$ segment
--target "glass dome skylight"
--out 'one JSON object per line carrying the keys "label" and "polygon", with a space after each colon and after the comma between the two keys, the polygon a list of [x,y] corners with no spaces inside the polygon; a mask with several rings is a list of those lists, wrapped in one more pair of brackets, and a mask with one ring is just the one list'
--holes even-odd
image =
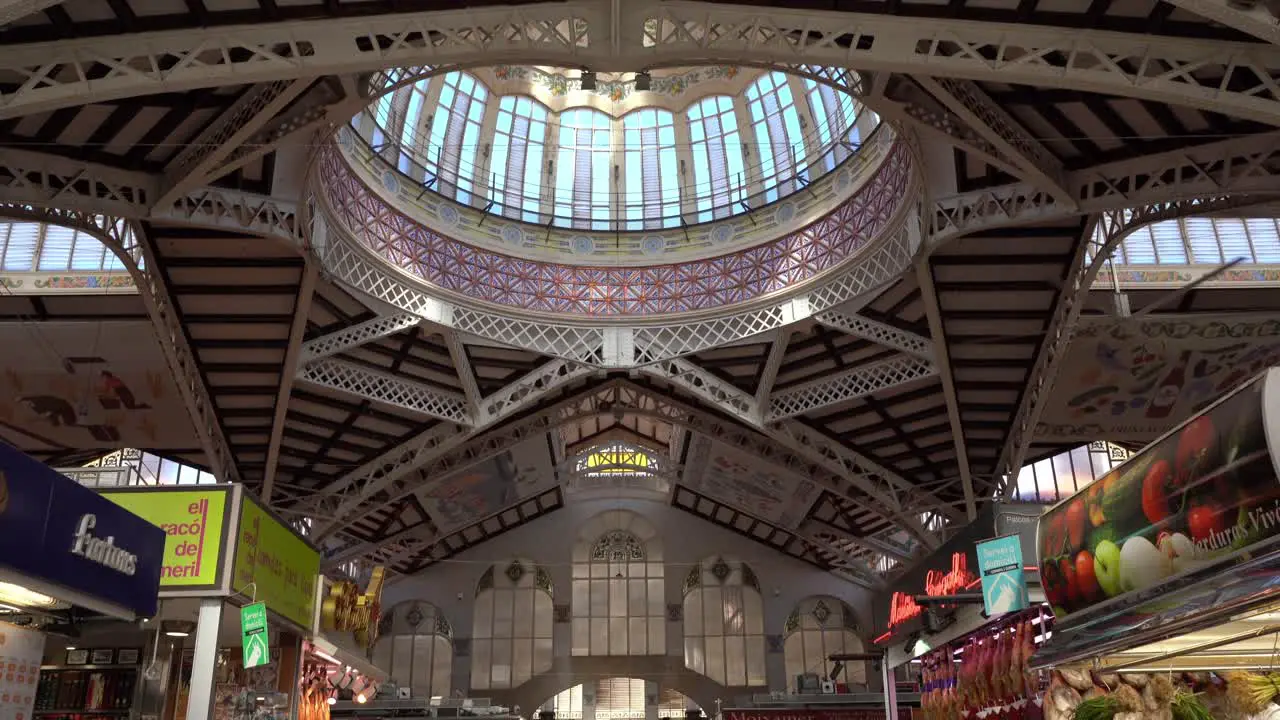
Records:
{"label": "glass dome skylight", "polygon": [[[424,77],[385,94],[352,121],[355,130],[388,165],[424,189],[498,216],[545,226],[610,231],[643,231],[709,222],[752,211],[799,191],[852,156],[880,122],[850,94],[810,78],[775,71],[757,72],[724,67],[655,71],[651,90],[640,91],[629,80],[602,78],[595,91],[581,90],[576,71],[501,67]],[[394,70],[373,79],[376,86],[400,85],[409,71]]]}

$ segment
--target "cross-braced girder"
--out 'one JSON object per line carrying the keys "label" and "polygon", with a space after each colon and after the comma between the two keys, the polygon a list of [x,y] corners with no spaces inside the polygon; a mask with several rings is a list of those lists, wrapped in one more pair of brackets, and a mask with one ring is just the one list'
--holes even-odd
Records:
{"label": "cross-braced girder", "polygon": [[1066,88],[1186,105],[1271,124],[1280,124],[1280,92],[1275,81],[1280,62],[1275,46],[1175,38],[1036,26],[839,12],[757,8],[672,0],[653,6],[602,0],[578,0],[571,2],[285,22],[12,45],[0,51],[0,69],[19,78],[13,91],[0,95],[0,118],[143,94],[183,91],[225,83],[254,83],[376,71],[394,66],[485,62],[591,68],[602,71],[634,72],[635,68],[713,63],[815,65]]}

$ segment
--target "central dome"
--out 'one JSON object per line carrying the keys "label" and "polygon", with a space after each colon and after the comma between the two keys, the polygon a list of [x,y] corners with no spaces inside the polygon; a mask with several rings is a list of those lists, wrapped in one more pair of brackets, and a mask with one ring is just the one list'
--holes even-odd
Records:
{"label": "central dome", "polygon": [[610,232],[638,232],[686,227],[753,212],[803,189],[854,156],[880,120],[846,92],[810,77],[727,66],[667,69],[647,75],[598,74],[534,66],[495,66],[413,79],[415,70],[394,70],[376,77],[373,84],[390,89],[352,121],[354,130],[386,164],[387,170],[448,200],[500,217],[540,226]]}

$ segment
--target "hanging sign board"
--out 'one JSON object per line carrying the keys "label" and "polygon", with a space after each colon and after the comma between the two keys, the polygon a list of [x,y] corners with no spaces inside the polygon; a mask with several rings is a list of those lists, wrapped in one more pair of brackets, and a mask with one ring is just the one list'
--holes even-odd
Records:
{"label": "hanging sign board", "polygon": [[160,528],[0,441],[0,564],[18,573],[79,593],[87,602],[104,603],[91,609],[118,617],[149,616],[155,615],[165,537]]}
{"label": "hanging sign board", "polygon": [[246,493],[241,498],[240,518],[235,543],[236,549],[232,583],[234,590],[242,592],[253,585],[254,596],[264,601],[270,610],[304,628],[310,628],[313,620],[320,560],[319,553],[291,529],[279,521]]}
{"label": "hanging sign board", "polygon": [[243,665],[246,670],[270,663],[269,641],[266,608],[265,603],[258,602],[241,607],[242,653]]}
{"label": "hanging sign board", "polygon": [[1121,465],[1042,515],[1038,529],[1038,559],[1043,587],[1059,618],[1099,605],[1120,595],[1168,585],[1198,569],[1218,564],[1244,561],[1251,548],[1280,535],[1280,482],[1272,452],[1276,449],[1275,417],[1269,431],[1263,415],[1280,404],[1280,371],[1272,370],[1166,434]]}
{"label": "hanging sign board", "polygon": [[150,489],[146,491],[103,491],[103,496],[164,530],[166,539],[160,583],[161,590],[198,590],[219,588],[222,580],[224,539],[227,511],[233,503],[229,486],[216,488],[186,490]]}
{"label": "hanging sign board", "polygon": [[986,614],[990,616],[1023,610],[1030,606],[1024,571],[1021,537],[1017,535],[1008,535],[980,542],[976,546],[983,597]]}

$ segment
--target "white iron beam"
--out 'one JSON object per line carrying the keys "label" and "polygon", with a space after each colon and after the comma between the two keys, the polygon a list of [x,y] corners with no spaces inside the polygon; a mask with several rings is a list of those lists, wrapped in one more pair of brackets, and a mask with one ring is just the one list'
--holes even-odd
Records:
{"label": "white iron beam", "polygon": [[841,372],[810,382],[775,392],[771,396],[767,419],[771,421],[793,417],[814,410],[841,403],[934,375],[938,372],[932,362],[905,355],[849,368]]}
{"label": "white iron beam", "polygon": [[7,147],[0,155],[0,196],[5,202],[72,209],[130,217],[141,217],[158,193],[159,183],[155,177],[145,173],[124,170],[45,153]]}
{"label": "white iron beam", "polygon": [[[397,448],[367,463],[320,490],[320,495],[334,500],[332,516],[350,522],[354,512],[380,494],[395,486],[402,478],[438,458],[453,448],[504,419],[559,390],[567,384],[590,374],[590,369],[560,360],[553,360],[483,400],[475,424],[468,428],[457,427],[444,423],[423,433]],[[334,521],[316,529],[313,537],[318,541],[335,531],[344,522]]]}
{"label": "white iron beam", "polygon": [[825,326],[868,341],[899,350],[922,360],[930,361],[934,360],[934,344],[930,339],[860,315],[847,313],[837,310],[828,310],[815,315],[814,320]]}
{"label": "white iron beam", "polygon": [[[674,0],[652,5],[593,0],[390,14],[132,34],[15,45],[0,49],[0,69],[24,78],[15,90],[0,96],[0,119],[136,95],[190,90],[227,83],[255,83],[375,71],[392,66],[471,63],[479,56],[492,63],[544,64],[628,73],[636,68],[727,62],[828,65],[863,70],[1065,88],[1185,105],[1273,125],[1280,124],[1279,55],[1273,46],[1043,26],[826,11],[763,8]],[[91,70],[98,65],[108,68],[105,76]]]}
{"label": "white iron beam", "polygon": [[1254,3],[1252,7],[1245,7],[1245,3],[1225,0],[1169,0],[1172,5],[1196,14],[1225,26],[1230,27],[1274,45],[1280,45],[1280,19],[1274,12],[1267,9],[1265,0]]}
{"label": "white iron beam", "polygon": [[915,80],[959,118],[1017,166],[1019,176],[1053,196],[1056,201],[1070,207],[1076,202],[1065,187],[1063,165],[1016,120],[1001,108],[972,81],[949,78],[933,78],[919,74]]}
{"label": "white iron beam", "polygon": [[308,259],[299,289],[294,309],[294,317],[289,337],[276,398],[262,485],[259,494],[264,503],[270,504],[274,488],[289,401],[297,371],[299,357],[319,273],[319,263],[313,259]]}
{"label": "white iron beam", "polygon": [[754,398],[755,408],[766,407],[780,368],[785,357],[790,338],[791,332],[789,328],[784,327],[775,331],[768,356],[765,363],[760,372],[760,376]]}
{"label": "white iron beam", "polygon": [[167,165],[164,172],[166,189],[156,202],[156,207],[166,207],[182,196],[199,187],[207,185],[227,172],[218,172],[221,163],[308,88],[312,83],[311,79],[283,80],[261,84],[247,92],[231,106]]}
{"label": "white iron beam", "polygon": [[967,453],[964,431],[940,307],[933,276],[927,254],[917,264],[917,283],[921,290],[931,336],[938,341],[934,347],[934,361],[939,372],[965,500],[966,518],[971,522],[977,518],[976,495]]}
{"label": "white iron beam", "polygon": [[349,362],[330,358],[309,363],[297,374],[300,380],[457,424],[470,426],[472,419],[465,397],[439,390],[396,374],[372,370]]}
{"label": "white iron beam", "polygon": [[299,361],[304,365],[335,355],[416,326],[422,322],[422,318],[412,313],[402,312],[377,317],[326,335],[309,340],[302,345]]}
{"label": "white iron beam", "polygon": [[472,364],[459,334],[455,331],[445,330],[444,334],[446,342],[453,365],[462,386],[463,392],[470,412],[474,414],[477,410],[482,399]]}

